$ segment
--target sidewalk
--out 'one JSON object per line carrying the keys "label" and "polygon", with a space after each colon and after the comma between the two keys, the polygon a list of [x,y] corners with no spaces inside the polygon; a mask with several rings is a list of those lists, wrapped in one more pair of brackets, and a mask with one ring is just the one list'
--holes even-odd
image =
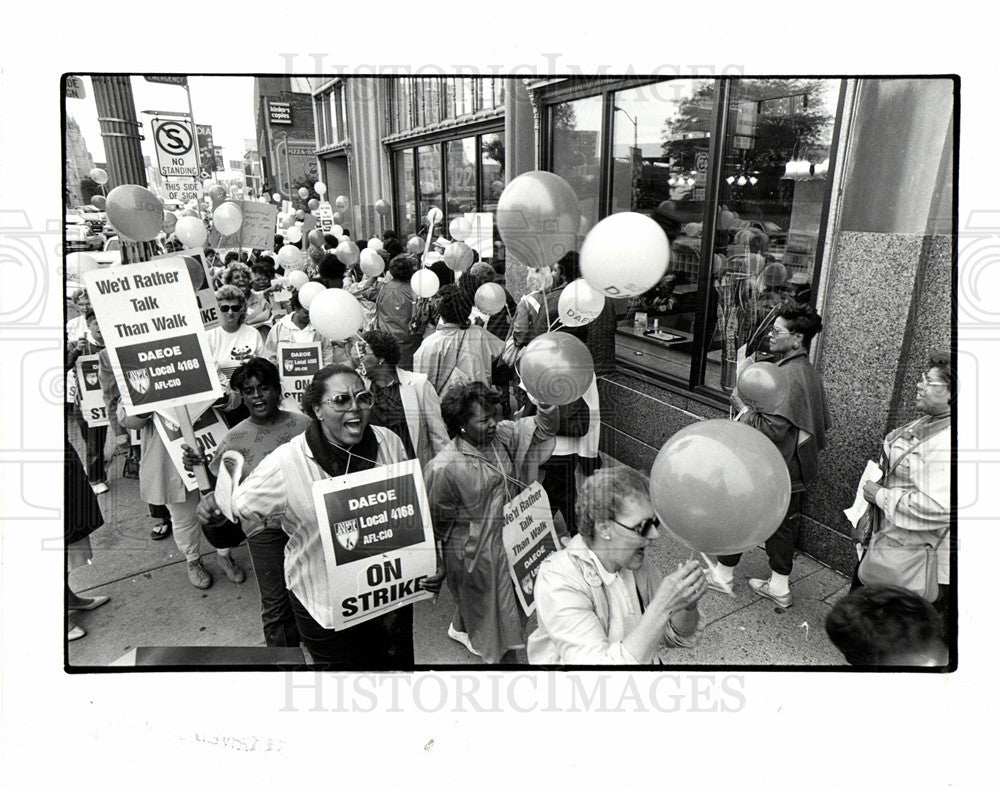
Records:
{"label": "sidewalk", "polygon": [[[99,497],[107,522],[91,538],[94,551],[93,564],[75,571],[71,579],[74,590],[83,596],[108,595],[112,601],[95,611],[72,614],[88,635],[69,644],[69,664],[76,667],[106,666],[138,646],[263,646],[256,581],[245,545],[233,550],[233,556],[246,572],[246,582],[235,586],[215,565],[214,551],[205,543],[205,565],[216,580],[211,588],[202,591],[189,584],[183,559],[171,538],[152,542],[147,506],[138,499],[138,481],[121,478],[122,458],[117,456],[108,471],[110,492]],[[842,657],[826,638],[822,623],[832,604],[847,591],[848,579],[804,555],[797,555],[791,580],[794,605],[786,611],[748,588],[747,578],[769,576],[764,550],[756,549],[745,555],[737,570],[733,597],[709,591],[699,605],[707,624],[702,640],[696,648],[673,650],[675,664],[687,666],[845,666]],[[446,634],[455,604],[445,587],[436,603],[421,602],[413,609],[416,664],[436,667],[473,665],[482,663]],[[692,556],[690,551],[665,534],[648,548],[646,556],[667,572]]]}

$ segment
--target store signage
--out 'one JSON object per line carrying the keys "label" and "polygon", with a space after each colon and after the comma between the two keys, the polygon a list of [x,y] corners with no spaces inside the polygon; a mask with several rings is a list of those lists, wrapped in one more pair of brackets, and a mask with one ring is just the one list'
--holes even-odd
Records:
{"label": "store signage", "polygon": [[195,145],[196,139],[190,122],[183,120],[154,118],[152,122],[153,140],[156,151],[160,174],[165,177],[197,177],[199,172]]}
{"label": "store signage", "polygon": [[292,125],[291,108],[291,104],[286,102],[268,102],[270,124],[283,124]]}
{"label": "store signage", "polygon": [[433,598],[431,593],[418,589],[421,580],[433,574],[436,569],[436,552],[430,511],[419,460],[400,463],[315,482],[312,491],[328,575],[327,586],[335,617],[332,629],[342,630],[420,600]]}
{"label": "store signage", "polygon": [[145,76],[144,79],[148,82],[155,83],[168,84],[182,86],[187,86],[187,76]]}
{"label": "store signage", "polygon": [[199,152],[202,171],[212,172],[216,171],[214,151],[212,125],[196,125]]}

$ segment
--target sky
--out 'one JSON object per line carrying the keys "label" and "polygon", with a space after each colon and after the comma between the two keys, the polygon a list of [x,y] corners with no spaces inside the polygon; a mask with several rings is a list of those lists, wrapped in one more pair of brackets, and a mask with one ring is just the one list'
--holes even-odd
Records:
{"label": "sky", "polygon": [[[192,109],[196,125],[212,125],[214,146],[222,146],[227,168],[230,159],[242,159],[244,139],[251,139],[256,137],[253,101],[253,77],[208,76],[204,77],[189,77]],[[132,76],[131,80],[137,118],[143,127],[142,151],[155,166],[156,156],[151,139],[150,116],[141,114],[145,110],[188,112],[186,91],[180,86],[150,83],[141,77]],[[87,94],[86,99],[66,99],[67,114],[77,120],[89,151],[96,163],[107,161],[101,134],[91,78],[84,77]]]}

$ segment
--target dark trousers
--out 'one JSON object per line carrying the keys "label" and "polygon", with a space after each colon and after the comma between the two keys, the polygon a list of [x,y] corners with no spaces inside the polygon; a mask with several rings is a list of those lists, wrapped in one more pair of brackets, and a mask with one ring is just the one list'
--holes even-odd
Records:
{"label": "dark trousers", "polygon": [[266,647],[299,647],[300,638],[291,604],[291,594],[286,588],[284,574],[284,549],[289,537],[281,530],[268,528],[253,536],[249,537],[247,541],[250,555],[257,581],[261,602],[261,618]]}
{"label": "dark trousers", "polygon": [[412,606],[408,606],[338,632],[320,626],[293,593],[289,593],[293,610],[302,641],[318,666],[346,669],[371,670],[375,669],[394,670],[411,670],[414,665]]}
{"label": "dark trousers", "polygon": [[576,469],[580,458],[575,454],[553,456],[540,465],[540,470],[544,470],[542,485],[547,494],[553,514],[557,511],[561,512],[568,528],[570,535],[577,535],[577,529],[575,511],[577,495],[576,482]]}
{"label": "dark trousers", "polygon": [[[788,508],[784,518],[776,531],[765,543],[765,547],[770,568],[775,573],[788,576],[791,572],[793,563],[794,545],[798,531],[800,514],[804,496],[804,492],[792,492]],[[722,565],[733,567],[739,563],[741,554],[720,556],[718,560]]]}
{"label": "dark trousers", "polygon": [[170,512],[165,505],[157,504],[150,504],[148,506],[150,517],[168,522],[171,518]]}
{"label": "dark trousers", "polygon": [[89,482],[95,484],[107,481],[106,469],[104,458],[104,448],[108,429],[107,425],[97,426],[89,426],[83,418],[79,416],[78,421],[81,434],[85,442],[86,450],[86,471]]}

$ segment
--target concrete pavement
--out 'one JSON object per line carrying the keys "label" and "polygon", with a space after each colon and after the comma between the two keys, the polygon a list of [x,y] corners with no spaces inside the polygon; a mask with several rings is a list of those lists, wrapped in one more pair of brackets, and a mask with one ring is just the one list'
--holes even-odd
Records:
{"label": "concrete pavement", "polygon": [[[73,619],[87,630],[87,636],[69,644],[69,664],[74,667],[107,666],[137,646],[263,646],[256,581],[245,545],[233,550],[233,555],[246,572],[246,582],[235,586],[215,565],[214,553],[206,542],[204,563],[216,581],[210,589],[198,590],[188,582],[184,561],[171,538],[152,542],[147,506],[138,499],[138,481],[121,477],[123,459],[119,456],[109,465],[109,492],[99,498],[107,521],[92,537],[94,563],[73,573],[70,584],[81,596],[108,595],[112,601],[93,612],[73,613]],[[804,555],[797,555],[792,575],[793,607],[785,610],[753,593],[745,579],[770,575],[762,548],[746,554],[737,570],[734,596],[726,596],[710,591],[699,605],[708,625],[697,648],[672,650],[673,664],[730,667],[749,665],[800,666],[841,666],[846,663],[824,635],[823,620],[831,605],[847,591],[848,579]],[[420,602],[414,609],[414,643],[417,665],[460,667],[482,663],[445,634],[455,606],[446,588],[436,603]],[[692,556],[690,550],[667,536],[655,540],[646,555],[666,571]],[[71,439],[76,437],[76,426],[70,425]]]}

